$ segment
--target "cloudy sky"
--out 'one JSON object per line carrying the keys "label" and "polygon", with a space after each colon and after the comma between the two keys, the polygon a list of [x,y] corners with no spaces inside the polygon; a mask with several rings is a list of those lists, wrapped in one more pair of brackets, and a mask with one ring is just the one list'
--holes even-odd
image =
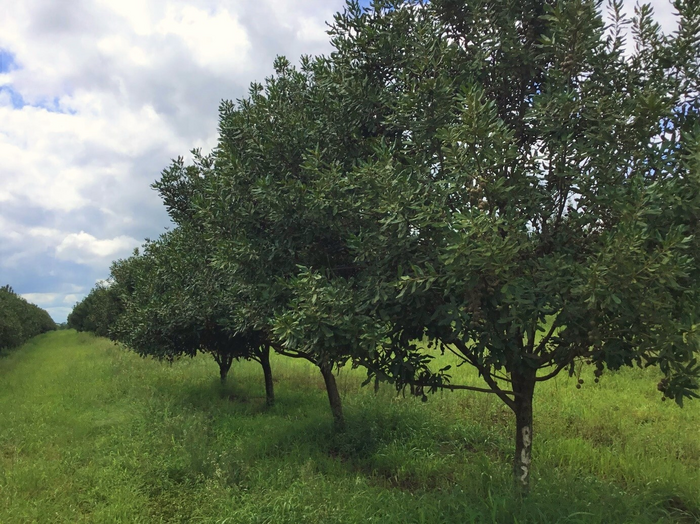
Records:
{"label": "cloudy sky", "polygon": [[[24,0],[3,3],[0,19],[0,285],[8,284],[30,301],[46,308],[56,321],[64,321],[75,302],[81,299],[99,279],[106,278],[111,261],[127,255],[147,237],[155,238],[170,224],[157,196],[149,187],[170,160],[198,146],[208,151],[216,142],[217,108],[220,100],[244,97],[249,84],[270,74],[273,57],[283,54],[295,63],[300,55],[330,52],[325,24],[345,3],[341,0]],[[666,2],[656,1],[656,10],[665,28],[671,26],[671,10]]]}

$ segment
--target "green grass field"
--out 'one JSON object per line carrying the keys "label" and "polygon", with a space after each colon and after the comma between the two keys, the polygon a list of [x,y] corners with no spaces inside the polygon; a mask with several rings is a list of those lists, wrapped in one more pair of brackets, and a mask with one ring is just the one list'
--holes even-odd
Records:
{"label": "green grass field", "polygon": [[598,385],[588,375],[581,391],[565,376],[540,386],[536,394],[533,493],[524,502],[512,498],[511,463],[513,426],[511,414],[493,396],[466,392],[437,394],[424,404],[419,399],[398,397],[386,386],[376,396],[371,388],[361,388],[362,372],[343,370],[338,379],[344,396],[348,428],[345,434],[334,434],[320,374],[306,364],[279,357],[273,361],[278,405],[265,409],[261,370],[254,363],[235,363],[228,387],[219,386],[215,362],[205,357],[168,364],[143,359],[104,340],[69,330],[42,335],[0,360],[0,523],[116,522],[307,523],[571,522],[635,523],[700,521],[700,402],[689,402],[684,409],[658,399],[655,371],[631,370],[605,375]]}

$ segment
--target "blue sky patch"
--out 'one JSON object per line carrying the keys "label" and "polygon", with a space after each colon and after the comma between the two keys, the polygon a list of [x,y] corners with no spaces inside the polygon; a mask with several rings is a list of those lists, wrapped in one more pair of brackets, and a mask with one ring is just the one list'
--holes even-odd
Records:
{"label": "blue sky patch", "polygon": [[[38,102],[30,104],[24,100],[23,96],[10,85],[0,85],[0,94],[8,95],[13,109],[20,109],[28,105],[32,105],[46,110],[51,112],[75,114],[75,111],[61,107],[59,97],[55,97]],[[0,48],[0,74],[10,72],[19,69],[15,59],[15,54]]]}
{"label": "blue sky patch", "polygon": [[[21,94],[16,91],[9,85],[0,85],[0,95],[9,95],[10,102],[13,108],[19,109],[25,106],[26,104]],[[0,49],[0,74],[6,73],[18,69],[15,59],[13,54],[3,49]]]}
{"label": "blue sky patch", "polygon": [[44,99],[31,105],[41,108],[53,113],[57,113],[74,115],[78,112],[74,110],[61,105],[59,97],[54,97],[51,99]]}
{"label": "blue sky patch", "polygon": [[11,102],[13,108],[18,109],[23,108],[26,104],[21,94],[17,92],[10,86],[0,86],[0,95],[5,94],[9,94],[9,98]]}
{"label": "blue sky patch", "polygon": [[17,66],[13,54],[0,48],[0,74],[8,72],[17,69]]}

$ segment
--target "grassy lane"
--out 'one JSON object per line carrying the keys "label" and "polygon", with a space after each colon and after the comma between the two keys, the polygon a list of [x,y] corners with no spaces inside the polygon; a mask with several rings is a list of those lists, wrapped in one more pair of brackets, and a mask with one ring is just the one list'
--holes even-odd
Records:
{"label": "grassy lane", "polygon": [[[581,391],[566,376],[543,386],[536,392],[534,493],[524,504],[511,499],[510,461],[512,429],[511,415],[492,396],[460,393],[437,395],[426,404],[382,390],[376,398],[370,388],[360,389],[361,373],[343,371],[338,379],[346,401],[348,432],[334,436],[320,376],[303,363],[278,358],[273,363],[279,404],[269,411],[265,408],[261,373],[254,363],[235,364],[229,386],[219,386],[215,364],[204,357],[169,365],[142,359],[91,336],[63,330],[38,337],[0,361],[0,522],[125,522],[331,523],[336,522],[556,522],[607,523],[698,522],[700,511],[700,403],[689,403],[685,410],[658,400],[653,371],[630,370],[605,376],[599,385],[587,374]],[[476,379],[460,367],[461,379]]]}

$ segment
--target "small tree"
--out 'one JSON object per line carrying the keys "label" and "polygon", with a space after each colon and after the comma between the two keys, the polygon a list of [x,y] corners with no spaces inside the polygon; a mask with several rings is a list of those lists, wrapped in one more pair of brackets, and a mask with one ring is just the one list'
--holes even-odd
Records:
{"label": "small tree", "polygon": [[110,335],[143,356],[153,356],[160,359],[172,360],[182,356],[194,356],[198,351],[210,354],[218,364],[221,383],[225,383],[233,361],[242,358],[255,360],[261,363],[265,377],[267,404],[275,402],[268,348],[255,334],[237,333],[228,328],[226,317],[217,298],[218,282],[209,268],[201,250],[197,250],[192,237],[179,227],[154,241],[147,242],[142,253],[114,264],[112,268],[113,288],[122,305],[122,312],[110,330]]}
{"label": "small tree", "polygon": [[[352,218],[335,216],[326,195],[315,193],[325,189],[315,184],[315,177],[321,173],[315,159],[327,156],[350,168],[363,151],[355,150],[362,142],[346,134],[347,122],[333,120],[333,109],[340,101],[317,79],[326,77],[326,61],[303,58],[301,70],[294,69],[285,58],[278,58],[275,63],[275,74],[262,85],[252,84],[249,98],[238,103],[223,102],[220,111],[220,140],[212,158],[204,162],[196,160],[188,175],[170,180],[166,202],[181,203],[180,195],[190,195],[194,202],[191,207],[208,242],[215,247],[212,263],[228,281],[225,293],[236,306],[236,321],[263,334],[269,344],[281,355],[306,359],[318,367],[323,377],[336,427],[342,428],[344,423],[341,399],[334,376],[334,368],[363,357],[357,342],[362,336],[362,324],[357,323],[352,328],[332,331],[318,316],[307,315],[304,328],[290,325],[288,314],[300,301],[311,300],[319,308],[326,306],[338,312],[339,303],[333,298],[327,301],[308,293],[310,281],[318,277],[333,280],[338,274],[352,280],[353,259],[339,233],[338,221]],[[338,288],[335,298],[348,291]]]}
{"label": "small tree", "polygon": [[263,369],[268,406],[274,404],[274,386],[270,364],[270,343],[264,332],[246,320],[241,311],[240,287],[214,264],[215,243],[208,237],[202,221],[197,212],[197,201],[203,197],[203,187],[212,168],[212,158],[204,157],[198,151],[194,151],[194,164],[186,167],[181,158],[176,160],[163,172],[161,178],[152,185],[160,194],[171,218],[178,226],[172,236],[170,249],[172,259],[181,261],[171,273],[171,285],[180,285],[186,292],[188,309],[185,315],[189,321],[200,334],[202,350],[210,352],[221,366],[230,366],[231,360],[237,358],[248,358],[258,361]]}

